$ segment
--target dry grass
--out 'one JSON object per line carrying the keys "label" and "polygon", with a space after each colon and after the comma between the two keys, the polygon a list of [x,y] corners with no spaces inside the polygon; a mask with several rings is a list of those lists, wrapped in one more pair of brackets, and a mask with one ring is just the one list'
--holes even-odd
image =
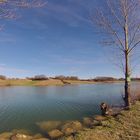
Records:
{"label": "dry grass", "polygon": [[24,86],[32,85],[36,82],[29,80],[0,80],[0,86],[19,86],[26,85]]}
{"label": "dry grass", "polygon": [[39,81],[35,81],[37,82],[33,85],[36,86],[49,86],[53,85],[57,86],[61,85],[59,86],[64,85],[60,80],[52,79],[48,79],[50,80]]}
{"label": "dry grass", "polygon": [[51,79],[49,80],[38,81],[26,80],[0,80],[0,86],[42,86],[57,85],[63,85],[63,83],[59,80],[55,80]]}
{"label": "dry grass", "polygon": [[88,81],[76,80],[63,80],[65,81],[72,84],[95,84],[95,82],[93,81]]}

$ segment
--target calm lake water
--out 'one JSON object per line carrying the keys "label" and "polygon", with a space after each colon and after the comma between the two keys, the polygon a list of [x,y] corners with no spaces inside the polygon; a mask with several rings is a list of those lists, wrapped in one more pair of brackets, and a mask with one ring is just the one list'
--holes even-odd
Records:
{"label": "calm lake water", "polygon": [[[110,105],[114,105],[123,104],[122,96],[123,90],[123,83],[117,83],[113,84],[102,84],[80,85],[57,86],[47,87],[0,87],[0,132],[6,131],[10,131],[14,129],[25,129],[30,130],[34,133],[39,132],[36,122],[55,120],[80,120],[86,116],[90,116],[96,114],[100,114],[99,105],[102,101],[109,103]],[[139,86],[138,83],[133,84],[133,88],[136,88],[136,86]]]}

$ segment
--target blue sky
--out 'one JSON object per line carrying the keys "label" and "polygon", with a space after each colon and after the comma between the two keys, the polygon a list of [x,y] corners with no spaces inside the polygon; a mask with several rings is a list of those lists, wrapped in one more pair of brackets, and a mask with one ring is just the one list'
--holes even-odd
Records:
{"label": "blue sky", "polygon": [[[119,77],[123,76],[119,68],[113,65],[110,60],[110,52],[104,47],[100,43],[100,34],[98,34],[90,19],[90,15],[94,7],[102,4],[96,0],[48,0],[47,5],[43,8],[35,9],[18,9],[17,13],[19,17],[15,20],[1,20],[0,24],[4,26],[3,30],[0,33],[0,74],[5,75],[9,77],[24,77],[31,76],[39,74],[44,74],[48,76],[63,75],[74,75],[78,76],[82,78],[90,78],[98,76],[110,76]],[[134,76],[140,76],[138,70],[134,72]]]}

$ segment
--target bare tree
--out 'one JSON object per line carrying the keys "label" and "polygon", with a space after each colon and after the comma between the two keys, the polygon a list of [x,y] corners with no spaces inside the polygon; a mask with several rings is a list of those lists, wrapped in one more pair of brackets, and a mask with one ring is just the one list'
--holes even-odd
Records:
{"label": "bare tree", "polygon": [[107,0],[105,1],[101,1],[105,4],[104,5],[101,9],[98,8],[95,13],[95,16],[93,16],[93,21],[97,26],[100,32],[104,34],[103,37],[104,37],[103,41],[106,45],[110,45],[113,47],[118,49],[120,55],[123,59],[120,60],[125,73],[125,95],[124,99],[126,107],[130,107],[131,103],[130,94],[131,69],[130,58],[135,49],[139,46],[140,46],[140,11],[139,13],[140,5],[140,0]]}
{"label": "bare tree", "polygon": [[4,19],[4,18],[8,19],[12,19],[17,17],[16,10],[19,8],[36,8],[42,7],[47,4],[45,3],[48,1],[44,0],[0,0],[0,19]]}

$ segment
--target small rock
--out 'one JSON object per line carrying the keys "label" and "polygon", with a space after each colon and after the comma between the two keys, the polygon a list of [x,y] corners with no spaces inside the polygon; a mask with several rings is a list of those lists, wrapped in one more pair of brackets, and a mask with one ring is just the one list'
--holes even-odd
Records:
{"label": "small rock", "polygon": [[83,118],[83,122],[84,126],[89,127],[91,127],[93,124],[93,119],[88,117],[84,117],[86,118]]}
{"label": "small rock", "polygon": [[35,139],[43,138],[43,136],[42,135],[38,133],[39,134],[36,134],[32,137]]}
{"label": "small rock", "polygon": [[60,130],[56,129],[54,130],[53,130],[49,132],[48,133],[49,136],[53,139],[59,138],[63,136],[63,134]]}
{"label": "small rock", "polygon": [[62,132],[67,136],[77,132],[78,131],[82,129],[82,124],[78,121],[73,121],[69,122],[62,126]]}
{"label": "small rock", "polygon": [[49,140],[49,139],[44,137],[44,136],[39,133],[37,135],[36,133],[33,137],[33,140]]}
{"label": "small rock", "polygon": [[65,123],[62,127],[62,129],[67,128],[73,128],[75,130],[81,130],[82,128],[82,124],[78,121],[73,121]]}
{"label": "small rock", "polygon": [[94,124],[91,126],[100,126],[101,125],[101,121],[94,120],[92,124]]}
{"label": "small rock", "polygon": [[14,134],[21,134],[30,135],[31,133],[31,132],[25,129],[13,129],[12,132]]}
{"label": "small rock", "polygon": [[18,132],[18,134],[11,136],[10,140],[31,140],[32,138],[32,136],[30,136],[23,134],[19,134]]}
{"label": "small rock", "polygon": [[44,121],[42,122],[36,123],[39,127],[41,130],[46,131],[50,131],[54,129],[57,129],[61,126],[62,122],[60,121]]}
{"label": "small rock", "polygon": [[0,140],[6,140],[10,138],[13,134],[14,133],[8,132],[3,132],[5,133],[1,133],[0,136]]}
{"label": "small rock", "polygon": [[75,130],[72,128],[65,128],[64,127],[63,132],[65,135],[65,136],[69,136],[74,133],[75,133]]}
{"label": "small rock", "polygon": [[97,121],[103,121],[107,119],[106,117],[99,115],[97,115],[93,118]]}

